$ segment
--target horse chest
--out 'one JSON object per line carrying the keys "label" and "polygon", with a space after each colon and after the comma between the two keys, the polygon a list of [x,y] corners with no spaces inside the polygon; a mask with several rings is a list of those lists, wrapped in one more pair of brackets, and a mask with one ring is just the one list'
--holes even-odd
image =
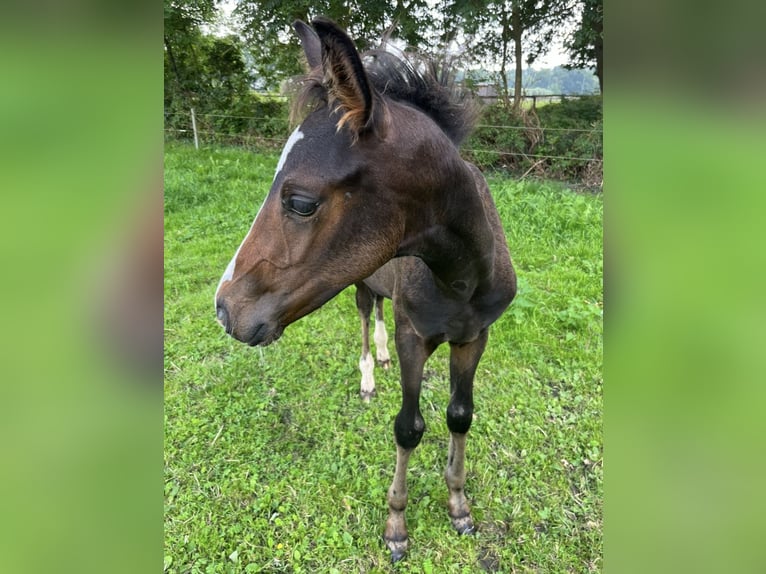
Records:
{"label": "horse chest", "polygon": [[473,341],[491,324],[495,317],[488,314],[482,300],[461,301],[451,297],[439,288],[433,275],[425,264],[420,259],[413,257],[401,257],[390,261],[364,282],[376,293],[392,300],[397,316],[397,322],[406,317],[419,336],[432,342],[439,343],[447,341],[461,343]]}
{"label": "horse chest", "polygon": [[465,303],[451,300],[445,297],[427,297],[406,295],[394,304],[401,304],[404,312],[415,330],[424,339],[436,342],[446,342],[463,343],[475,340],[479,335],[489,324],[476,310],[471,303]]}

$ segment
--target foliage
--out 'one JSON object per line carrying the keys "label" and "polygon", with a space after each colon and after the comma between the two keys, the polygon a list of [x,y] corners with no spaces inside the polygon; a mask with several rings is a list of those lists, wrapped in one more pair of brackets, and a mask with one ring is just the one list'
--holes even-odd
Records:
{"label": "foliage", "polygon": [[330,17],[347,30],[359,48],[363,50],[377,45],[383,33],[395,22],[394,37],[401,37],[406,44],[426,50],[430,42],[426,32],[430,29],[427,0],[412,0],[406,4],[400,1],[362,0],[353,4],[326,0],[319,1],[291,0],[276,2],[269,0],[256,0],[238,4],[236,12],[243,24],[243,31],[249,46],[253,47],[251,52],[257,74],[268,88],[276,89],[282,81],[303,71],[303,60],[299,42],[292,26],[296,19],[309,22],[313,17],[321,15]]}
{"label": "foliage", "polygon": [[191,136],[192,131],[190,109],[194,108],[198,130],[209,140],[236,135],[241,139],[258,138],[261,142],[284,137],[287,123],[287,103],[283,97],[255,93],[250,86],[251,80],[242,55],[243,47],[239,40],[233,37],[219,38],[203,34],[198,28],[188,33],[194,36],[193,49],[180,52],[166,49],[165,54],[165,126],[172,134]]}
{"label": "foliage", "polygon": [[[204,117],[224,114],[233,115],[252,114],[255,102],[250,87],[252,80],[246,68],[241,41],[233,35],[222,38],[202,33],[201,26],[211,21],[215,15],[213,2],[198,2],[182,3],[165,1],[164,106],[166,117],[166,129],[189,129],[189,110],[193,108],[200,119],[202,130],[206,127]],[[225,133],[235,127],[228,121],[208,122]]]}
{"label": "foliage", "polygon": [[[509,108],[507,63],[516,62],[513,114],[490,110],[491,124],[524,127],[521,133],[511,133],[506,129],[486,128],[474,138],[471,148],[490,151],[473,151],[475,161],[484,166],[508,167],[525,174],[532,167],[534,175],[572,180],[584,178],[591,182],[600,183],[600,163],[575,158],[601,157],[600,134],[558,135],[543,130],[563,127],[541,123],[521,109],[521,68],[523,61],[529,63],[545,52],[556,29],[571,13],[571,3],[565,0],[534,1],[530,0],[444,0],[439,18],[430,18],[425,0],[407,3],[366,0],[353,8],[346,4],[331,2],[310,5],[303,0],[276,3],[263,0],[240,3],[236,9],[245,38],[221,38],[203,34],[200,26],[213,20],[216,4],[211,0],[184,2],[165,0],[165,119],[169,135],[191,137],[190,107],[195,109],[198,129],[208,141],[276,146],[286,135],[287,103],[278,97],[257,95],[250,89],[257,82],[273,85],[301,71],[302,55],[291,23],[298,18],[306,20],[321,13],[330,15],[346,27],[361,49],[368,48],[393,21],[399,22],[395,34],[421,49],[436,46],[436,27],[443,27],[442,41],[462,40],[468,59],[489,60],[499,57],[502,62],[500,70],[492,73],[503,87],[505,108]],[[559,93],[583,92],[594,86],[585,72],[576,77],[562,73],[564,68],[542,71],[526,69],[527,92],[545,93],[545,89]],[[524,156],[539,155],[544,151],[559,158],[542,162]],[[597,119],[585,125],[576,118],[577,129],[600,129]],[[527,58],[522,58],[522,38]]]}
{"label": "foliage", "polygon": [[[550,49],[552,38],[571,15],[570,1],[565,0],[445,0],[442,7],[446,14],[446,37],[454,41],[459,29],[465,36],[463,44],[470,58],[476,62],[495,62],[500,65],[495,75],[504,104],[507,108],[513,94],[513,107],[518,111],[521,101],[522,68],[525,61],[529,66]],[[515,66],[513,91],[509,88],[508,71],[511,61]]]}
{"label": "foliage", "polygon": [[[392,371],[376,371],[378,395],[370,405],[358,400],[360,344],[353,289],[346,290],[319,310],[289,327],[278,343],[265,349],[252,349],[226,336],[214,319],[212,300],[217,280],[241,240],[270,185],[278,157],[236,150],[169,144],[165,156],[165,572],[375,572],[392,570],[381,536],[387,508],[385,498],[394,467],[393,418],[401,403],[395,354]],[[408,515],[412,549],[395,572],[593,572],[601,569],[602,483],[602,196],[576,194],[548,184],[519,183],[494,175],[490,182],[520,277],[518,298],[492,328],[489,345],[477,372],[475,420],[468,439],[467,490],[479,531],[475,536],[456,536],[448,521],[443,476],[448,437],[444,412],[449,399],[448,350],[442,346],[428,362],[421,403],[428,430],[410,462]],[[386,324],[393,329],[389,303]]]}
{"label": "foliage", "polygon": [[482,168],[503,168],[518,174],[532,174],[536,176],[572,182],[577,181],[588,187],[598,187],[601,183],[601,160],[603,156],[602,129],[602,103],[600,95],[589,97],[566,99],[559,103],[550,103],[535,109],[523,110],[517,113],[500,105],[487,106],[476,130],[464,145],[467,155]]}
{"label": "foliage", "polygon": [[198,45],[206,40],[200,30],[201,26],[215,18],[215,2],[211,0],[164,0],[164,63],[165,107],[171,106],[174,98],[189,97],[201,91],[201,84],[199,77],[203,75],[203,69],[207,59],[203,53],[207,50]]}
{"label": "foliage", "polygon": [[[303,71],[303,58],[292,24],[297,18],[307,21],[320,14],[329,16],[345,27],[360,49],[375,47],[385,30],[404,44],[425,53],[444,52],[446,46],[458,47],[461,58],[472,63],[497,64],[500,68],[492,73],[507,105],[514,95],[514,108],[520,105],[522,65],[530,65],[550,49],[554,37],[560,35],[574,15],[573,6],[580,6],[573,0],[444,0],[432,8],[427,0],[396,1],[364,0],[352,4],[323,0],[318,3],[301,0],[278,2],[259,0],[238,3],[234,12],[240,37],[216,38],[201,33],[201,27],[216,20],[217,0],[165,0],[165,66],[166,108],[174,112],[192,107],[195,100],[212,97],[221,101],[235,99],[251,86],[278,92],[282,82]],[[582,19],[576,32],[567,40],[573,67],[586,67],[596,63],[597,75],[601,80],[600,59],[593,54],[601,37],[601,0],[580,0]],[[226,82],[216,75],[228,70]],[[511,64],[516,68],[509,84],[509,75]]]}
{"label": "foliage", "polygon": [[541,108],[536,112],[541,123],[547,127],[568,128],[581,128],[586,125],[590,125],[602,120],[602,98],[598,96],[566,99],[556,104],[552,104]]}
{"label": "foliage", "polygon": [[199,28],[199,26],[212,21],[215,15],[216,5],[216,0],[164,0],[164,31],[166,37],[179,38],[187,35],[191,36],[194,30]]}
{"label": "foliage", "polygon": [[[195,114],[198,130],[203,140],[207,143],[217,142],[229,144],[255,145],[261,148],[270,148],[281,147],[288,135],[288,103],[286,99],[278,95],[257,93],[252,90],[238,97],[231,103],[230,108],[221,110],[213,109],[208,113]],[[186,110],[173,115],[167,124],[177,129],[169,130],[167,139],[190,139],[192,135],[190,112]]]}
{"label": "foliage", "polygon": [[600,88],[603,92],[603,0],[579,0],[581,12],[579,25],[575,30],[565,41],[565,48],[570,52],[570,68],[586,68],[595,66]]}

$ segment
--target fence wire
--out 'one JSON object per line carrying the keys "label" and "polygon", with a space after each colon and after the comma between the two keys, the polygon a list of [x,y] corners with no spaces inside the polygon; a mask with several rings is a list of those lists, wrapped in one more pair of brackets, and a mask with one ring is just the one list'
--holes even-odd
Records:
{"label": "fence wire", "polygon": [[[540,167],[544,162],[579,162],[586,166],[582,170],[585,175],[578,181],[560,181],[571,187],[599,191],[602,186],[603,177],[602,172],[603,158],[600,154],[589,157],[527,153],[520,151],[474,147],[464,147],[460,150],[470,156],[469,160],[483,157],[487,154],[503,158],[513,158],[521,162],[528,162],[532,165],[523,163],[515,167],[521,178],[526,178],[532,174],[531,179],[538,178],[533,172],[537,171],[539,178],[544,178],[545,170]],[[202,144],[217,144],[246,146],[256,148],[278,149],[284,146],[288,138],[287,133],[278,136],[255,133],[228,133],[214,129],[206,119],[210,118],[244,120],[248,122],[274,122],[275,117],[222,114],[218,113],[196,113],[196,134]],[[536,126],[524,126],[489,124],[476,124],[476,130],[489,129],[510,130],[520,132],[594,134],[600,137],[603,131],[599,129],[567,128]],[[166,140],[193,140],[194,134],[189,118],[189,128],[183,128],[166,126],[164,130]],[[165,111],[165,117],[190,118],[190,113]]]}

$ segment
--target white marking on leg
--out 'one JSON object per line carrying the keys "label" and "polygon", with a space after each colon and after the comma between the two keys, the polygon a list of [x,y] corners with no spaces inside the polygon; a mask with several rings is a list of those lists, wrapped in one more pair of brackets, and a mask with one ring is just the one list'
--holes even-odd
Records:
{"label": "white marking on leg", "polygon": [[390,356],[387,347],[387,334],[384,321],[380,320],[375,320],[374,339],[376,350],[377,361],[382,364],[388,363],[390,360]]}
{"label": "white marking on leg", "polygon": [[360,395],[364,398],[369,399],[375,391],[375,384],[373,372],[374,368],[374,362],[371,354],[368,353],[360,358],[359,365],[362,377],[361,376]]}
{"label": "white marking on leg", "polygon": [[[247,233],[226,268],[224,273],[219,282],[214,297],[214,306],[219,292],[224,282],[229,281],[233,278],[236,268],[236,259],[242,247],[250,234],[265,203],[265,199],[261,206]],[[300,130],[300,124],[290,136],[287,141],[280,157],[275,173],[273,182],[284,166],[290,152],[294,146],[305,135]]]}

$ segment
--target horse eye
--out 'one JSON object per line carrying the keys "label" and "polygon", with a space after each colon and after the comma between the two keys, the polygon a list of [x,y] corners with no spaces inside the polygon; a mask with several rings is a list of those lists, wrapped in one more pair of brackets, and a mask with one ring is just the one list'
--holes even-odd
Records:
{"label": "horse eye", "polygon": [[314,214],[318,206],[318,202],[304,197],[294,195],[283,199],[282,203],[285,208],[301,216],[306,217]]}

